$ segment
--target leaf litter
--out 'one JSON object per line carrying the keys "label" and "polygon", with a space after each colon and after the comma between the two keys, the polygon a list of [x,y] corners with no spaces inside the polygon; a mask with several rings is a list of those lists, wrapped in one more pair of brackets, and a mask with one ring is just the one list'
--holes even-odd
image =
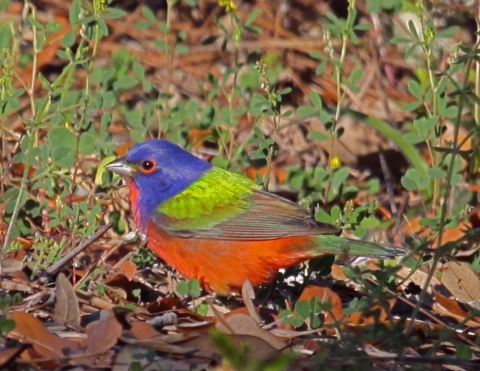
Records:
{"label": "leaf litter", "polygon": [[[397,352],[402,332],[407,328],[413,307],[418,301],[418,290],[426,280],[429,267],[404,266],[394,274],[401,284],[390,288],[391,296],[370,298],[363,292],[368,282],[352,279],[350,266],[332,265],[333,275],[339,284],[321,278],[302,287],[296,283],[276,297],[289,311],[287,317],[281,318],[278,303],[257,297],[247,282],[240,298],[227,299],[202,296],[196,299],[171,296],[166,282],[175,282],[177,276],[168,270],[138,269],[133,260],[132,244],[121,241],[118,234],[105,228],[92,240],[72,243],[77,249],[58,264],[33,277],[30,259],[35,238],[17,238],[19,249],[2,257],[0,286],[2,301],[2,332],[8,344],[0,346],[0,368],[55,370],[63,369],[154,370],[219,370],[232,369],[253,370],[270,369],[274,370],[359,369],[367,370],[424,369],[472,370],[480,368],[479,328],[480,284],[477,272],[466,262],[453,260],[442,262],[438,269],[441,275],[431,280],[426,299],[408,337],[415,336],[419,343]],[[316,69],[318,62],[304,54],[322,41],[312,34],[306,39],[285,29],[275,15],[274,6],[267,1],[257,1],[263,12],[255,22],[273,36],[243,41],[242,50],[259,48],[265,51],[288,50],[284,62],[289,68],[281,83],[292,80],[305,97],[312,91],[318,91],[326,101],[336,102],[335,82],[329,74],[307,77],[306,71]],[[191,19],[178,16],[186,9],[180,8],[174,29],[193,31],[190,53],[177,55],[174,63],[176,73],[170,81],[177,96],[184,94],[200,96],[197,82],[205,78],[206,72],[218,77],[219,49],[200,43],[212,33],[212,25],[207,22],[198,28]],[[137,7],[120,20],[106,20],[111,32],[97,53],[99,61],[108,62],[111,52],[121,47],[138,54],[142,64],[151,70],[151,82],[160,86],[166,78],[166,58],[153,44],[158,35],[132,26],[141,18]],[[285,165],[311,166],[324,156],[296,125],[287,125],[278,137],[280,151],[271,168],[277,191],[286,178]],[[345,136],[335,143],[335,150],[342,162],[352,167],[350,171],[360,183],[363,175],[356,173],[355,165],[369,166],[368,154],[375,148],[389,149],[382,135],[345,116],[342,124],[349,135],[368,138],[362,145],[352,145],[355,138]],[[37,15],[41,21],[55,20],[62,26],[45,40],[45,47],[39,55],[37,69],[46,74],[60,64],[57,54],[61,47],[61,38],[73,30],[67,20],[70,4],[55,0],[45,4],[38,2]],[[359,109],[374,116],[401,121],[412,117],[392,104],[390,113],[385,107],[382,91],[373,84],[375,77],[369,74],[362,83],[362,95],[349,94]],[[278,13],[285,23],[310,23],[304,12],[317,6],[331,6],[306,0],[289,15]],[[479,227],[478,210],[473,210],[448,237],[452,242],[464,238],[464,229]],[[403,233],[425,237],[429,230],[419,224],[420,219],[412,218],[403,227]],[[411,98],[405,91],[388,84],[387,100],[409,104]],[[1,16],[21,22],[22,5],[14,1]],[[9,128],[12,133],[22,133],[24,114],[11,114]],[[32,73],[32,64],[15,67],[20,81],[28,81]],[[189,138],[191,143],[199,143],[212,132],[192,129]],[[87,265],[75,268],[68,263],[81,252],[85,254]],[[458,260],[469,256],[478,250],[478,244],[471,244],[457,255]],[[391,69],[401,58],[391,49],[389,59],[382,61]],[[252,177],[266,174],[266,168],[251,167],[245,170]],[[308,130],[323,132],[325,127],[314,117]],[[111,211],[128,209],[128,203],[113,206],[107,202],[103,206]],[[206,20],[211,2],[207,1],[197,8]],[[116,125],[116,136],[127,135],[126,126]],[[19,178],[23,170],[15,163],[11,174]],[[132,143],[127,141],[116,149],[122,155]],[[209,153],[210,149],[197,145],[199,153]],[[249,128],[244,126],[239,127],[239,139]],[[43,89],[40,80],[35,80],[34,90]],[[7,227],[2,218],[0,234],[4,235]],[[244,17],[247,11],[241,6],[237,15]],[[23,101],[20,112],[28,109],[28,101]],[[88,188],[93,189],[93,179],[90,175]],[[471,148],[471,140],[465,140],[465,148]],[[353,68],[353,62],[347,60],[347,68]],[[410,204],[417,202],[411,194]],[[414,69],[408,65],[401,65],[405,69]],[[79,72],[78,80],[86,78]],[[48,200],[55,209],[54,199]]]}

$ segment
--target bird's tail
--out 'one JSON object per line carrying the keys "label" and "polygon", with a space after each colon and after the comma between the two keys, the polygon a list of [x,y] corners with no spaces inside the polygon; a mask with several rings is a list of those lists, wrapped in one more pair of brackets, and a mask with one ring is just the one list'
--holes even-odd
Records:
{"label": "bird's tail", "polygon": [[397,256],[402,256],[406,255],[406,250],[397,247],[381,244],[348,239],[333,235],[323,235],[316,235],[315,238],[319,244],[318,253],[327,253],[339,255],[345,254],[357,256],[363,256],[382,259],[388,259]]}

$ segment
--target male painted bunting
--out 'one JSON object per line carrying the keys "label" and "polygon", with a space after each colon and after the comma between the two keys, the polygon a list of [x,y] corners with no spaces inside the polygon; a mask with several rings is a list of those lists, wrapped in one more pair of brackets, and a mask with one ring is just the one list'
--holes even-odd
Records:
{"label": "male painted bunting", "polygon": [[339,230],[331,225],[317,222],[311,215],[310,211],[286,199],[264,191],[251,179],[217,168],[168,141],[160,140],[150,140],[132,147],[125,157],[109,163],[106,168],[111,171],[125,176],[130,190],[130,199],[135,223],[148,238],[148,247],[187,278],[196,278],[208,291],[223,295],[240,292],[243,282],[248,279],[254,287],[271,282],[280,268],[287,268],[323,254],[341,254],[345,252],[377,258],[387,258],[404,254],[404,250],[394,247],[342,238],[335,235]]}

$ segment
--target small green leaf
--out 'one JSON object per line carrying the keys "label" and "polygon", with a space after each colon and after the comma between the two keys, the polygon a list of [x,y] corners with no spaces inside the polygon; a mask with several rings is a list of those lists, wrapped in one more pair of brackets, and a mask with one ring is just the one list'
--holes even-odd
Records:
{"label": "small green leaf", "polygon": [[418,34],[414,21],[410,19],[407,23],[409,29],[413,36],[418,40],[419,38]]}
{"label": "small green leaf", "polygon": [[320,52],[316,51],[313,51],[309,53],[309,56],[314,59],[321,60],[326,60],[327,58],[328,57],[324,54]]}
{"label": "small green leaf", "polygon": [[415,102],[409,103],[408,103],[404,105],[402,109],[407,112],[410,112],[415,110],[419,107],[421,106],[422,102],[418,101]]}
{"label": "small green leaf", "polygon": [[356,297],[349,303],[349,307],[343,309],[343,314],[345,315],[349,315],[354,313],[357,312],[358,301],[359,301],[357,297]]}
{"label": "small green leaf", "polygon": [[66,49],[66,48],[70,48],[75,44],[76,40],[76,35],[74,31],[68,31],[70,32],[66,33],[62,39],[62,47]]}
{"label": "small green leaf", "polygon": [[319,222],[327,223],[329,224],[333,224],[334,222],[333,218],[323,209],[319,209],[315,214],[315,219]]}
{"label": "small green leaf", "polygon": [[105,13],[101,15],[102,18],[111,19],[115,19],[120,18],[127,15],[127,14],[124,10],[117,8],[107,8]]}
{"label": "small green leaf", "polygon": [[132,69],[137,78],[141,81],[143,81],[145,78],[145,71],[143,65],[137,61],[134,61],[132,64]]}
{"label": "small green leaf", "polygon": [[319,63],[315,71],[315,73],[318,77],[319,76],[322,74],[326,67],[327,63],[326,61],[321,61],[323,62]]}
{"label": "small green leaf", "polygon": [[253,24],[256,19],[260,16],[262,12],[261,9],[257,8],[256,7],[248,17],[246,21],[245,22],[245,26],[249,26]]}
{"label": "small green leaf", "polygon": [[0,336],[2,336],[4,335],[15,328],[16,327],[16,323],[13,320],[4,318],[0,318]]}
{"label": "small green leaf", "polygon": [[390,39],[390,42],[394,44],[407,44],[412,42],[412,40],[410,39],[398,37],[394,37]]}
{"label": "small green leaf", "polygon": [[380,183],[378,178],[372,178],[367,182],[366,189],[369,194],[377,194],[380,190]]}
{"label": "small green leaf", "polygon": [[75,155],[74,150],[73,148],[65,147],[56,147],[52,149],[52,159],[54,163],[60,167],[65,168],[69,168],[73,167],[75,160]]}
{"label": "small green leaf", "polygon": [[139,84],[139,80],[133,77],[128,75],[123,75],[125,76],[121,76],[118,80],[114,82],[113,87],[115,91],[122,90],[128,90],[133,88]]}
{"label": "small green leaf", "polygon": [[431,178],[436,179],[442,179],[446,177],[447,173],[443,170],[440,168],[436,167],[432,167],[427,170],[427,172],[430,176]]}
{"label": "small green leaf", "polygon": [[190,48],[188,46],[180,44],[177,44],[174,49],[177,54],[182,55],[188,54],[190,52]]}
{"label": "small green leaf", "polygon": [[417,144],[423,142],[425,139],[419,135],[417,134],[411,133],[407,133],[403,135],[403,139],[408,143],[413,144]]}
{"label": "small green leaf", "polygon": [[188,281],[189,287],[189,294],[192,298],[196,298],[200,296],[201,292],[201,289],[199,281],[195,279],[191,279]]}
{"label": "small green leaf", "polygon": [[307,117],[312,116],[318,113],[318,112],[315,108],[307,106],[299,106],[297,110],[297,114],[298,118],[302,119]]}
{"label": "small green leaf", "polygon": [[324,133],[317,131],[310,131],[308,134],[308,138],[313,140],[320,141],[327,141],[329,138],[329,136]]}
{"label": "small green leaf", "polygon": [[401,179],[401,183],[404,188],[408,191],[415,191],[418,189],[415,182],[411,178],[407,176],[403,176]]}
{"label": "small green leaf", "polygon": [[372,28],[372,24],[368,23],[360,23],[362,24],[358,24],[355,26],[353,28],[358,31],[366,31],[371,29]]}
{"label": "small green leaf", "polygon": [[135,29],[139,30],[143,30],[149,28],[151,26],[151,22],[149,21],[143,20],[135,23]]}
{"label": "small green leaf", "polygon": [[80,18],[81,12],[81,1],[79,0],[75,0],[71,3],[69,13],[69,20],[72,27],[74,29],[78,26],[78,22]]}
{"label": "small green leaf", "polygon": [[223,169],[227,169],[230,164],[230,161],[226,158],[218,156],[215,156],[211,161],[212,165]]}
{"label": "small green leaf", "polygon": [[418,100],[420,101],[422,100],[422,96],[420,84],[415,80],[414,81],[413,79],[408,82],[408,89],[411,94]]}
{"label": "small green leaf", "polygon": [[436,38],[454,38],[454,33],[458,31],[461,28],[457,26],[452,26],[435,34]]}
{"label": "small green leaf", "polygon": [[310,101],[315,108],[319,111],[323,110],[322,109],[322,100],[320,96],[317,92],[311,91],[309,95],[309,97]]}
{"label": "small green leaf", "polygon": [[176,293],[179,295],[184,296],[188,295],[189,291],[189,286],[187,281],[182,281],[178,282],[175,288]]}
{"label": "small green leaf", "polygon": [[309,318],[310,314],[310,306],[308,302],[304,300],[300,300],[296,302],[295,307],[295,312],[296,314],[304,319],[305,319]]}
{"label": "small green leaf", "polygon": [[89,155],[93,153],[95,148],[95,142],[96,140],[94,135],[90,133],[86,132],[85,132],[81,134],[79,141],[79,152],[84,155]]}
{"label": "small green leaf", "polygon": [[470,360],[472,359],[472,352],[470,346],[467,344],[461,343],[459,342],[455,345],[457,345],[456,354],[457,357],[461,359]]}
{"label": "small green leaf", "polygon": [[280,310],[279,317],[281,319],[283,319],[292,315],[292,312],[289,310],[282,310],[281,312]]}
{"label": "small green leaf", "polygon": [[152,23],[155,23],[157,20],[155,15],[152,10],[148,7],[147,6],[143,6],[141,10],[142,14]]}
{"label": "small green leaf", "polygon": [[335,171],[332,177],[332,180],[331,185],[332,189],[337,190],[341,187],[340,186],[344,184],[349,175],[349,169],[345,167],[344,167]]}

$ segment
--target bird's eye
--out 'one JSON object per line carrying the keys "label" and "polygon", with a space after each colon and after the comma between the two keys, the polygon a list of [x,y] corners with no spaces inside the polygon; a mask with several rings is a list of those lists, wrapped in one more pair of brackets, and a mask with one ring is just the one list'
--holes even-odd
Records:
{"label": "bird's eye", "polygon": [[155,161],[153,160],[143,160],[140,165],[141,165],[141,169],[143,173],[147,174],[151,173],[156,169],[157,165]]}

